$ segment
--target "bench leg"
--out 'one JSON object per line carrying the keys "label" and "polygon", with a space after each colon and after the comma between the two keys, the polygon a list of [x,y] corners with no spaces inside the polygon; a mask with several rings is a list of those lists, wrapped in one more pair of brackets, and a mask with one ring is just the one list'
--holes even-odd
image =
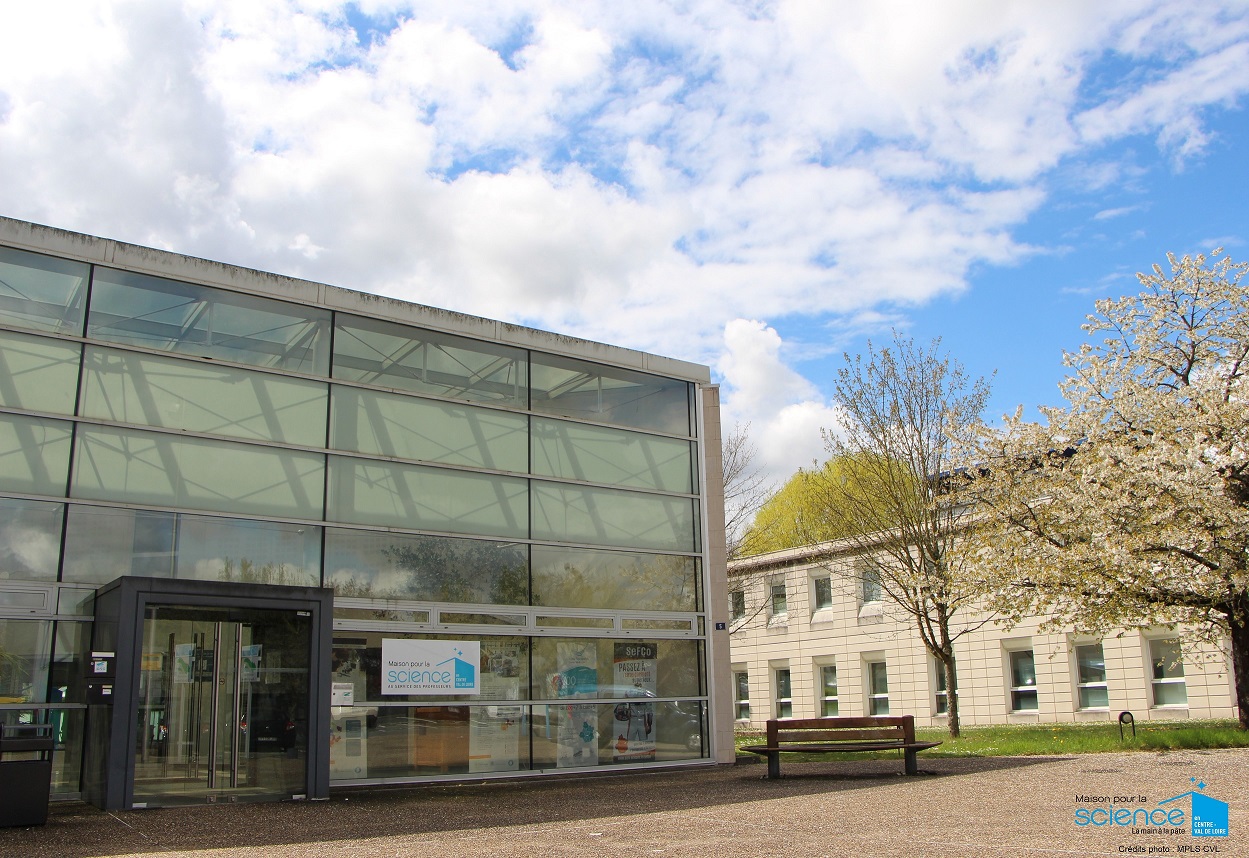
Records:
{"label": "bench leg", "polygon": [[905,773],[908,775],[914,775],[918,774],[917,759],[917,752],[914,750],[904,750],[905,764]]}
{"label": "bench leg", "polygon": [[779,762],[779,753],[772,752],[767,754],[768,762],[768,779],[780,779]]}

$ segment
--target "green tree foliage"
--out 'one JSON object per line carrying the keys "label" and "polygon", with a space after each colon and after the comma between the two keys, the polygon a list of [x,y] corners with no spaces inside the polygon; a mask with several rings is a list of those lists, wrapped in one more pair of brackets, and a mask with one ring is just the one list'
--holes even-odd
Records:
{"label": "green tree foliage", "polygon": [[1025,422],[1018,413],[1000,434],[990,436],[991,452],[975,491],[997,533],[985,546],[984,567],[1001,575],[999,607],[1013,617],[1047,612],[1056,624],[1096,633],[1127,625],[1179,622],[1187,634],[1230,643],[1241,727],[1249,729],[1249,379],[1249,292],[1243,284],[1249,264],[1214,258],[1169,255],[1169,274],[1160,266],[1138,277],[1143,289],[1138,295],[1098,302],[1085,327],[1092,341],[1065,358],[1071,374],[1062,387],[1068,406],[1042,410],[1046,423]]}

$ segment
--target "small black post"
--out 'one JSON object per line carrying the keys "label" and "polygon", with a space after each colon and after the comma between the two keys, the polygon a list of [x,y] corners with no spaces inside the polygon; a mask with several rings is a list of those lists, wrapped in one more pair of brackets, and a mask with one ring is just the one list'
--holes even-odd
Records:
{"label": "small black post", "polygon": [[1126,723],[1131,725],[1134,740],[1136,736],[1136,731],[1134,717],[1130,711],[1123,711],[1119,714],[1118,719],[1121,742],[1124,740],[1124,724]]}

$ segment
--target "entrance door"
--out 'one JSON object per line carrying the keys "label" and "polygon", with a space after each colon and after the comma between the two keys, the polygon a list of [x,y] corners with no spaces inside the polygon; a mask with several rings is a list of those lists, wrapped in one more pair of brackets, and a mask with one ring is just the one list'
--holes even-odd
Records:
{"label": "entrance door", "polygon": [[306,791],[308,758],[309,660],[312,620],[307,611],[148,604],[143,622],[133,779],[135,804],[151,806],[185,803],[287,799]]}

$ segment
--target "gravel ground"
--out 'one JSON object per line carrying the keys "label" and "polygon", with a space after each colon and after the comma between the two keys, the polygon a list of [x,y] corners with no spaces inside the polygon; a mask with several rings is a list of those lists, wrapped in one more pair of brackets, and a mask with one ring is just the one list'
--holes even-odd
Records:
{"label": "gravel ground", "polygon": [[[16,858],[185,855],[258,858],[285,856],[481,856],[666,855],[681,856],[1009,856],[1175,854],[1249,855],[1249,749],[1023,758],[920,759],[921,775],[900,776],[901,761],[782,764],[783,779],[768,782],[762,765],[723,766],[618,775],[379,789],[336,790],[327,802],[211,806],[107,813],[79,803],[54,804],[46,827],[0,829],[0,856]],[[1155,808],[1159,801],[1196,789],[1203,781],[1205,794],[1229,803],[1230,838],[1194,837],[1184,834],[1137,832],[1130,827],[1076,826],[1075,809],[1102,806],[1077,803],[1076,795],[1134,798],[1118,806]],[[1190,813],[1189,798],[1166,805]]]}

